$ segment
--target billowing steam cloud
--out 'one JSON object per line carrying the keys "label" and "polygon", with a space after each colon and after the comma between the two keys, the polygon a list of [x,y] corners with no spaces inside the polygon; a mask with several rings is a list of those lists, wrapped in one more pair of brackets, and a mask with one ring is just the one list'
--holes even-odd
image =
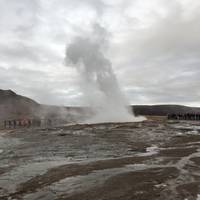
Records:
{"label": "billowing steam cloud", "polygon": [[90,122],[112,122],[133,121],[137,119],[128,107],[128,104],[118,85],[118,83],[115,75],[113,72],[111,63],[104,55],[103,50],[107,45],[107,33],[104,28],[103,28],[96,23],[93,28],[93,32],[91,37],[77,37],[68,47],[66,51],[66,61],[71,65],[77,69],[81,78],[80,82],[80,86],[84,96],[86,102],[94,111],[95,115]]}

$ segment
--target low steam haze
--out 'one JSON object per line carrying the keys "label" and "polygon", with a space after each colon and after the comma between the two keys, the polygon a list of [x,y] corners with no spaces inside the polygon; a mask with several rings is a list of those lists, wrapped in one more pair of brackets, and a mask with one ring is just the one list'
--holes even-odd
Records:
{"label": "low steam haze", "polygon": [[[181,104],[195,106],[200,106],[200,78],[200,12],[200,1],[196,0],[107,0],[57,0],[0,0],[0,89],[11,89],[20,94],[34,99],[41,103],[59,105],[81,105],[94,104],[93,98],[86,98],[85,91],[94,96],[102,103],[105,99],[96,89],[107,91],[107,85],[97,83],[96,80],[89,80],[90,85],[85,85],[87,76],[78,62],[81,57],[73,57],[70,52],[77,46],[85,46],[77,51],[84,54],[86,50],[94,54],[104,52],[100,54],[102,65],[109,73],[116,84],[108,84],[113,91],[119,91],[121,97],[115,103],[124,102],[124,95],[131,104]],[[94,29],[94,23],[100,36],[91,35]],[[88,63],[87,68],[87,73],[94,73]],[[70,59],[65,63],[66,49]],[[85,83],[80,88],[80,80]]]}

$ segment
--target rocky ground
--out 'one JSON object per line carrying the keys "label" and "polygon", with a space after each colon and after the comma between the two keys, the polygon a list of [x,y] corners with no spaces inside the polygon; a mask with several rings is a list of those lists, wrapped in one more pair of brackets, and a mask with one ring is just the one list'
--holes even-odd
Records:
{"label": "rocky ground", "polygon": [[159,199],[166,200],[200,200],[200,122],[170,122],[146,121],[147,122],[127,123],[117,123],[86,125],[76,125],[72,126],[47,129],[32,129],[0,130],[0,200],[20,199],[29,200],[143,200],[155,200]]}

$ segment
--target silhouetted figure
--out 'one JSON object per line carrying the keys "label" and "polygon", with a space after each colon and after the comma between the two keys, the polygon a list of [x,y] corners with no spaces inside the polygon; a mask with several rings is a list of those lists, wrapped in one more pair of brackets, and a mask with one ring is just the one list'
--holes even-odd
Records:
{"label": "silhouetted figure", "polygon": [[16,120],[13,120],[13,127],[16,128]]}
{"label": "silhouetted figure", "polygon": [[31,127],[31,120],[29,118],[28,123],[28,127]]}
{"label": "silhouetted figure", "polygon": [[47,127],[51,127],[52,125],[52,121],[53,120],[49,119],[47,121]]}
{"label": "silhouetted figure", "polygon": [[177,114],[175,113],[170,113],[172,114],[168,114],[167,117],[169,120],[200,120],[200,113],[184,113],[180,114],[182,113]]}
{"label": "silhouetted figure", "polygon": [[8,123],[9,128],[11,128],[12,124],[11,120],[9,120]]}
{"label": "silhouetted figure", "polygon": [[20,119],[19,121],[19,127],[23,126],[22,125],[22,121]]}
{"label": "silhouetted figure", "polygon": [[23,119],[22,124],[23,127],[27,127],[27,123],[28,124],[26,119]]}

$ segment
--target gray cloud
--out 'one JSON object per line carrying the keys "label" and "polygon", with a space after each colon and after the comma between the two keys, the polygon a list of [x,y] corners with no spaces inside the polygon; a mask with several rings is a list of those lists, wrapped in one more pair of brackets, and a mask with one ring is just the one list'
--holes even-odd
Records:
{"label": "gray cloud", "polygon": [[119,81],[121,87],[125,92],[131,103],[142,104],[146,103],[150,104],[159,103],[178,103],[190,105],[200,105],[200,92],[199,88],[200,82],[199,78],[200,74],[200,16],[199,12],[200,4],[199,0],[141,0],[119,0],[115,1],[111,0],[75,0],[45,1],[33,0],[2,0],[0,3],[0,88],[8,89],[9,88],[13,89],[17,92],[34,98],[42,103],[57,104],[81,104],[81,94],[78,88],[78,81],[79,75],[72,69],[64,67],[65,47],[76,37],[91,31],[92,25],[95,21],[99,23],[110,32],[110,47],[108,47],[106,52],[113,64],[113,68]]}

